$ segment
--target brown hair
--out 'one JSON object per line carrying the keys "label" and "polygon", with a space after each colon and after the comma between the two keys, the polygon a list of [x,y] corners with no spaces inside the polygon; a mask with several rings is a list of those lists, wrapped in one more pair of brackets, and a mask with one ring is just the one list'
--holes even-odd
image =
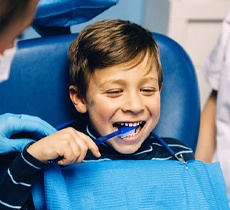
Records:
{"label": "brown hair", "polygon": [[31,0],[0,0],[0,35],[10,23],[17,18],[22,14],[24,13],[28,6]]}
{"label": "brown hair", "polygon": [[134,66],[139,64],[148,53],[149,61],[151,65],[155,64],[157,68],[159,85],[161,88],[163,81],[163,75],[159,55],[159,50],[156,42],[151,32],[137,24],[122,20],[118,20],[103,20],[88,26],[81,31],[75,40],[71,43],[68,54],[70,66],[70,79],[71,85],[74,85],[78,87],[78,93],[84,98],[86,98],[86,93],[88,86],[90,76],[93,74],[96,68],[101,68],[126,63],[130,63]]}

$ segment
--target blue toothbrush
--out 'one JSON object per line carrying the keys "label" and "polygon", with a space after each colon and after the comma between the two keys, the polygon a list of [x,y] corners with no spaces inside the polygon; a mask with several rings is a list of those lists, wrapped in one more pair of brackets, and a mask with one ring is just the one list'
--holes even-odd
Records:
{"label": "blue toothbrush", "polygon": [[139,126],[134,126],[128,127],[130,126],[125,126],[123,127],[122,127],[116,131],[104,136],[99,137],[94,140],[96,144],[97,145],[101,144],[112,138],[116,136],[121,136],[123,138],[127,136],[132,133],[132,131],[138,127]]}

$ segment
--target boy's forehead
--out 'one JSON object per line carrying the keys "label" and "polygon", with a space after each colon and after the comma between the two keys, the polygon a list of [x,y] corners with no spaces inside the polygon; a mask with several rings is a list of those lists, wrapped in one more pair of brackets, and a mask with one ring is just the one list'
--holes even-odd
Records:
{"label": "boy's forehead", "polygon": [[100,75],[100,78],[104,73],[107,77],[109,75],[114,78],[115,77],[120,75],[120,73],[128,71],[133,71],[140,70],[139,74],[143,76],[148,76],[146,75],[152,74],[157,75],[157,71],[158,72],[156,63],[152,58],[151,61],[148,57],[144,57],[144,58],[142,61],[138,62],[134,60],[129,62],[123,63],[102,68],[96,68],[94,73],[92,76]]}
{"label": "boy's forehead", "polygon": [[153,68],[152,67],[156,66],[156,62],[153,58],[148,55],[150,54],[147,54],[143,56],[135,56],[137,57],[132,60],[127,62],[121,63],[110,67],[116,67],[123,70],[129,70],[139,65],[140,65],[145,69],[148,71],[149,71]]}
{"label": "boy's forehead", "polygon": [[157,72],[156,63],[156,61],[150,57],[146,55],[142,60],[137,60],[139,61],[135,60],[135,59],[129,62],[125,63],[120,66],[122,66],[124,70],[130,70],[136,67],[136,66],[140,66],[144,75],[148,75],[151,72]]}

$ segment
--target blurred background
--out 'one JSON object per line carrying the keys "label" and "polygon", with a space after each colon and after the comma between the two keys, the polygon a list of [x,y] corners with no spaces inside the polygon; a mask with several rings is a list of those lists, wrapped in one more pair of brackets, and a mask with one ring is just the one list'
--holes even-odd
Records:
{"label": "blurred background", "polygon": [[[207,58],[217,40],[221,30],[222,22],[227,13],[230,8],[230,0],[119,0],[118,4],[110,8],[87,22],[76,25],[71,27],[71,32],[76,33],[82,30],[87,25],[99,20],[117,18],[131,21],[139,24],[154,32],[160,33],[169,36],[180,44],[188,53],[195,67],[200,91],[201,101],[201,108],[202,108],[211,90],[204,78],[202,72]],[[26,30],[20,39],[27,39],[40,37],[32,27]]]}

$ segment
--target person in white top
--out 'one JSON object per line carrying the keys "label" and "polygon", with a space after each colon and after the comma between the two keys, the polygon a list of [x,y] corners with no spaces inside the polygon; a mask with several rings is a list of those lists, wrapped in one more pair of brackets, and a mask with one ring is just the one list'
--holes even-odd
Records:
{"label": "person in white top", "polygon": [[230,93],[229,95],[230,87],[230,10],[223,21],[222,30],[218,40],[207,61],[207,63],[204,69],[204,75],[208,83],[211,87],[212,91],[206,103],[202,112],[201,119],[200,130],[197,148],[196,149],[196,158],[205,162],[219,161],[222,169],[225,180],[228,196],[230,199]]}

